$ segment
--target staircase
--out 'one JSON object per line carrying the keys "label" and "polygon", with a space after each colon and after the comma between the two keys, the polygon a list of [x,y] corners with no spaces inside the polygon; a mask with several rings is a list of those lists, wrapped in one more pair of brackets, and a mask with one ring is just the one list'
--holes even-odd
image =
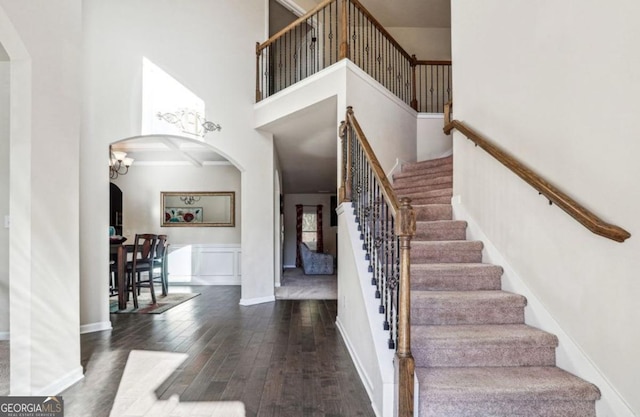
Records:
{"label": "staircase", "polygon": [[522,296],[501,290],[502,267],[482,263],[483,242],[466,240],[466,222],[452,219],[452,157],[403,165],[402,172],[394,175],[393,185],[399,197],[410,197],[416,213],[417,231],[411,243],[411,269],[412,291],[411,300],[412,348],[419,385],[419,416],[424,417],[526,417],[595,417],[595,402],[600,396],[598,387],[555,367],[555,349],[559,343],[556,336],[524,324],[524,310],[527,300]]}

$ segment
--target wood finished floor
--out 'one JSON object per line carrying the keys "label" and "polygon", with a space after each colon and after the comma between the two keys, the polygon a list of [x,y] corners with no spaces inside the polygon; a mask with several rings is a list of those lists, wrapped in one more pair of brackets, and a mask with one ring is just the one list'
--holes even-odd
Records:
{"label": "wood finished floor", "polygon": [[240,288],[236,286],[204,286],[185,288],[201,295],[160,315],[144,314],[112,314],[113,330],[82,335],[82,362],[86,378],[63,393],[66,417],[108,417],[130,350],[170,351],[189,354],[188,358],[156,391],[157,398],[165,400],[178,393],[181,402],[235,400],[244,402],[247,417],[297,417],[301,416],[328,417],[374,416],[369,399],[335,324],[337,305],[335,300],[284,300],[252,306],[239,306]]}

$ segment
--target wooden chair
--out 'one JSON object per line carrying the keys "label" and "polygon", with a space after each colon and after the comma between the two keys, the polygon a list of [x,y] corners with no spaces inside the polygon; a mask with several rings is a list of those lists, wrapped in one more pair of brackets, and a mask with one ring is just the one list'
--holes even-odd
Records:
{"label": "wooden chair", "polygon": [[[127,290],[131,290],[133,297],[134,307],[138,309],[138,296],[141,288],[149,288],[150,290],[152,301],[155,305],[156,301],[153,277],[153,257],[155,252],[157,237],[155,234],[136,234],[133,246],[133,253],[132,260],[127,262],[126,266],[127,280]],[[141,274],[147,272],[147,279],[143,280]]]}
{"label": "wooden chair", "polygon": [[[168,294],[167,260],[169,244],[167,242],[167,235],[158,235],[155,252],[153,260],[153,272],[154,276],[153,278],[154,282],[160,282],[162,290],[162,295],[165,296]],[[156,269],[159,269],[159,275],[155,276]]]}

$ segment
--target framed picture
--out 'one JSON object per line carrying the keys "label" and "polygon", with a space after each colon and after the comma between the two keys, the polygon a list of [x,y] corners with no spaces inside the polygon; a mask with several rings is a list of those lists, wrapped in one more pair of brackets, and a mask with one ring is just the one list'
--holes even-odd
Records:
{"label": "framed picture", "polygon": [[235,192],[161,192],[161,227],[235,227]]}
{"label": "framed picture", "polygon": [[203,222],[203,207],[166,207],[164,214],[164,223],[175,223],[198,224]]}

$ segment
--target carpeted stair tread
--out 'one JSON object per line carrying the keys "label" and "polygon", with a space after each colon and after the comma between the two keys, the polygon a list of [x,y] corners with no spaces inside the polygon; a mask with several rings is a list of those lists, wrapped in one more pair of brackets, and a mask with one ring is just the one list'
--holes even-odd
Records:
{"label": "carpeted stair tread", "polygon": [[402,180],[394,180],[393,187],[396,193],[401,193],[405,190],[416,190],[427,189],[425,190],[444,188],[443,184],[449,187],[452,185],[452,179],[451,175],[447,175],[443,176],[437,176],[430,178],[422,178],[420,177]]}
{"label": "carpeted stair tread", "polygon": [[428,170],[420,172],[399,173],[393,174],[393,184],[394,188],[396,187],[401,188],[406,185],[432,180],[438,178],[448,178],[450,181],[452,178],[452,167],[448,168],[443,168],[436,171]]}
{"label": "carpeted stair tread", "polygon": [[600,398],[600,393],[597,387],[571,374],[556,367],[452,367],[450,368],[422,368],[418,376],[422,403],[449,401],[463,402],[482,401],[551,401],[555,400],[594,401]]}
{"label": "carpeted stair tread", "polygon": [[454,325],[432,326],[412,326],[412,340],[417,346],[426,345],[441,348],[455,348],[464,345],[492,345],[496,346],[506,342],[510,343],[517,342],[525,346],[548,346],[557,347],[559,341],[555,335],[525,324],[512,324],[510,325]]}
{"label": "carpeted stair tread", "polygon": [[501,289],[501,278],[503,270],[500,266],[482,263],[443,263],[421,264],[412,263],[410,268],[411,274],[411,284],[412,290],[439,291],[448,291],[497,290]]}
{"label": "carpeted stair tread", "polygon": [[431,262],[438,263],[463,263],[467,262],[478,263],[482,261],[482,255],[483,243],[479,241],[460,240],[456,241],[412,241],[410,253],[412,263],[427,263]]}
{"label": "carpeted stair tread", "polygon": [[421,325],[453,325],[476,324],[524,324],[524,308],[526,304],[526,298],[520,295],[498,290],[499,291],[417,291],[413,290],[411,294],[411,310],[412,324]]}
{"label": "carpeted stair tread", "polygon": [[[450,204],[451,200],[451,195],[441,195],[439,196],[417,197],[416,196],[410,197],[412,206],[414,204],[426,205],[433,204]],[[448,191],[451,192],[451,189]]]}
{"label": "carpeted stair tread", "polygon": [[412,326],[412,352],[415,359],[416,366],[423,367],[428,366],[432,367],[495,366],[555,366],[555,350],[558,344],[558,339],[554,335],[523,324],[513,324],[511,325],[451,325],[429,326]]}
{"label": "carpeted stair tread", "polygon": [[421,200],[430,197],[434,197],[447,196],[449,199],[447,202],[450,203],[450,198],[452,196],[452,192],[451,183],[447,184],[441,184],[444,186],[441,188],[434,188],[427,190],[423,189],[419,190],[410,189],[400,190],[395,193],[399,198],[406,197],[410,198],[412,201],[416,200]]}
{"label": "carpeted stair tread", "polygon": [[413,206],[417,221],[452,220],[452,207],[449,200],[449,204],[417,204],[413,203],[412,206]]}
{"label": "carpeted stair tread", "polygon": [[420,221],[416,222],[416,232],[414,238],[415,241],[420,240],[464,240],[466,237],[467,222],[458,220],[438,220],[436,221]]}
{"label": "carpeted stair tread", "polygon": [[421,161],[413,162],[409,162],[403,163],[401,171],[403,172],[418,171],[427,169],[431,169],[437,167],[445,165],[453,165],[453,156],[448,156],[446,157],[433,159]]}

